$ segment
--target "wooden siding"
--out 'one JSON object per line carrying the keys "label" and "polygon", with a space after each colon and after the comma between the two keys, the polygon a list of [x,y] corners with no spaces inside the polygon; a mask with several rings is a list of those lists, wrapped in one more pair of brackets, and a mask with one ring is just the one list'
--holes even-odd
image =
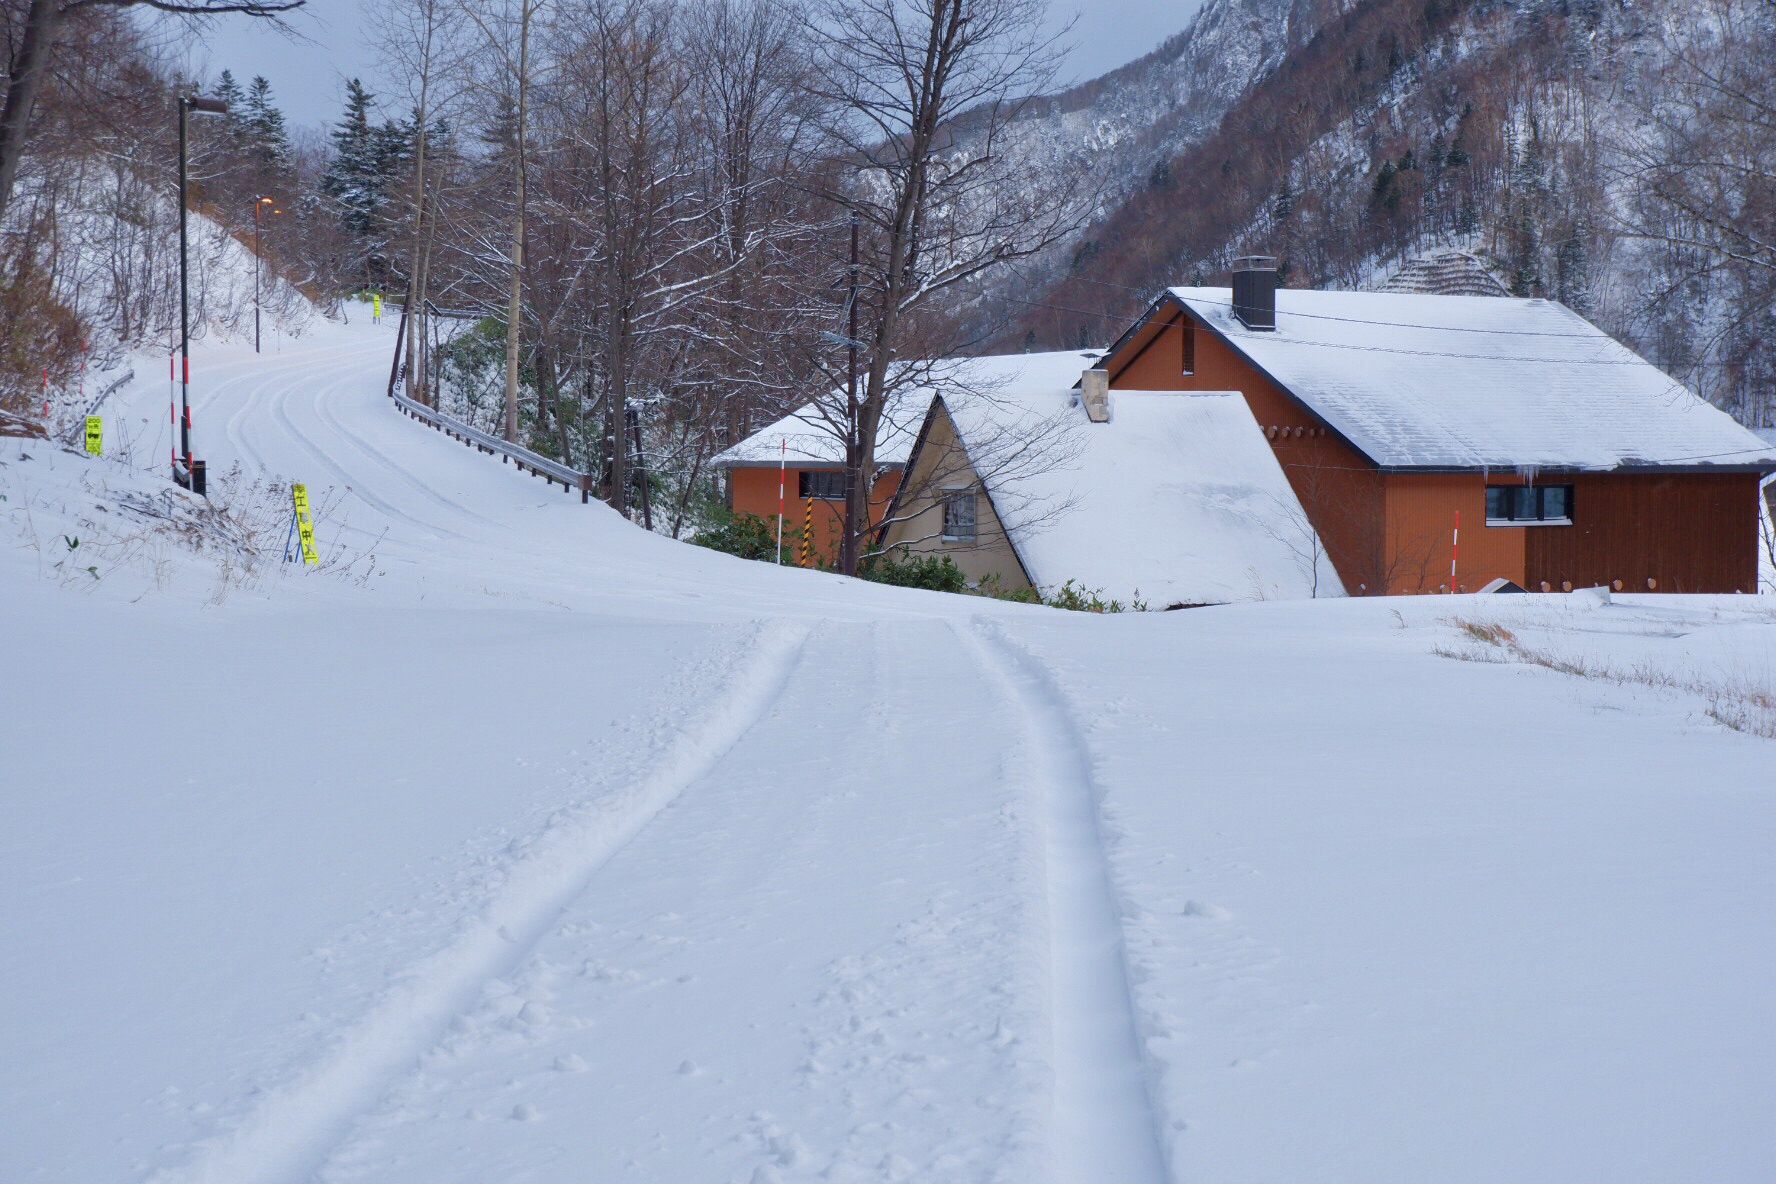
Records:
{"label": "wooden siding", "polygon": [[[749,466],[730,469],[730,509],[737,514],[752,514],[775,525],[779,507],[779,472],[777,466]],[[816,563],[822,566],[830,565],[836,557],[842,502],[814,499],[813,534]],[[799,540],[807,512],[807,501],[798,497],[801,470],[790,466],[785,472],[786,501],[784,535],[786,541]],[[872,523],[879,524],[901,480],[898,469],[879,472],[872,501]]]}
{"label": "wooden siding", "polygon": [[1532,590],[1546,580],[1552,589],[1607,585],[1621,579],[1624,591],[1647,591],[1653,579],[1659,591],[1701,593],[1755,592],[1757,588],[1758,520],[1758,476],[1754,474],[1621,473],[1560,475],[1544,472],[1537,481],[1574,485],[1572,527],[1535,527],[1527,530],[1526,575]]}
{"label": "wooden siding", "polygon": [[1390,594],[1411,594],[1440,591],[1449,587],[1453,537],[1459,512],[1460,529],[1455,591],[1477,591],[1497,577],[1524,585],[1526,535],[1535,529],[1546,530],[1554,527],[1490,527],[1485,524],[1485,488],[1490,484],[1522,484],[1522,479],[1514,475],[1493,476],[1465,473],[1395,474],[1387,475],[1388,575],[1384,585]]}

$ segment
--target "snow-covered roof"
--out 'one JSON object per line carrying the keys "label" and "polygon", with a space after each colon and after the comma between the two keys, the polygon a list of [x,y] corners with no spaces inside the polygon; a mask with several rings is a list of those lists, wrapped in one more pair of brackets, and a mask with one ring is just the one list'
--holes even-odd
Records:
{"label": "snow-covered roof", "polygon": [[[1137,595],[1152,607],[1311,596],[1318,566],[1318,595],[1342,595],[1341,586],[1278,462],[1240,393],[1112,392],[1109,423],[1090,423],[1064,375],[1045,381],[1011,383],[994,398],[944,400],[958,432],[1030,579],[1048,591],[1068,580],[1125,602]],[[1019,438],[1032,439],[1041,432],[1055,436],[1053,464],[998,463]]]}
{"label": "snow-covered roof", "polygon": [[[1051,375],[1068,387],[1078,382],[1082,371],[1102,355],[1097,351],[1060,351],[913,362],[921,381],[894,391],[888,401],[875,453],[878,467],[904,467],[934,395],[954,395],[976,391],[991,393],[1009,381],[1023,381]],[[792,467],[835,467],[844,464],[844,446],[835,412],[842,407],[843,394],[838,392],[826,407],[811,402],[720,453],[710,462],[717,468],[777,466],[787,444],[786,463]]]}
{"label": "snow-covered roof", "polygon": [[1234,318],[1227,288],[1173,288],[1172,295],[1380,466],[1454,468],[1527,466],[1604,470],[1620,467],[1776,466],[1776,450],[1563,305],[1546,300],[1388,293],[1278,290],[1277,330],[1253,332]]}
{"label": "snow-covered roof", "polygon": [[[718,468],[777,466],[781,461],[792,467],[836,467],[844,464],[844,445],[838,424],[826,417],[816,403],[806,404],[713,457],[711,464]],[[930,401],[929,392],[900,391],[887,402],[876,452],[877,467],[904,467],[921,419]]]}

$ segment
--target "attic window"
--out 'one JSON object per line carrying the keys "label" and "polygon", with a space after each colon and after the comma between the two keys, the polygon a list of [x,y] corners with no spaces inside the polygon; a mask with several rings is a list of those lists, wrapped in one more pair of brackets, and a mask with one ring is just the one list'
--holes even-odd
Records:
{"label": "attic window", "polygon": [[941,538],[946,541],[957,541],[974,542],[977,536],[977,509],[975,492],[968,490],[946,491],[943,504],[944,515]]}
{"label": "attic window", "polygon": [[1182,351],[1181,372],[1186,376],[1194,374],[1196,368],[1195,329],[1194,320],[1186,313],[1182,318],[1181,327]]}
{"label": "attic window", "polygon": [[1573,485],[1545,485],[1541,486],[1487,486],[1486,491],[1486,520],[1488,526],[1557,525],[1571,525],[1572,519]]}
{"label": "attic window", "polygon": [[844,500],[844,475],[843,471],[825,470],[803,470],[799,475],[799,498],[804,499],[829,500],[840,501]]}

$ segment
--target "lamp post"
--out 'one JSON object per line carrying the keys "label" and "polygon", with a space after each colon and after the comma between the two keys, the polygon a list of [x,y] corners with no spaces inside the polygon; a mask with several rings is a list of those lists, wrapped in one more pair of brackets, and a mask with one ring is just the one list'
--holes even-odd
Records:
{"label": "lamp post", "polygon": [[254,207],[254,244],[255,266],[254,289],[255,315],[255,353],[260,353],[261,333],[261,286],[260,275],[262,255],[260,237],[260,219],[262,206],[274,202],[271,197],[261,197],[256,200]]}
{"label": "lamp post", "polygon": [[180,96],[178,121],[179,160],[178,167],[179,199],[181,358],[182,362],[180,432],[182,465],[175,464],[173,476],[176,483],[200,495],[207,494],[205,475],[200,465],[194,467],[190,444],[189,369],[188,212],[188,122],[191,111],[208,114],[226,114],[228,109],[225,101],[198,96]]}

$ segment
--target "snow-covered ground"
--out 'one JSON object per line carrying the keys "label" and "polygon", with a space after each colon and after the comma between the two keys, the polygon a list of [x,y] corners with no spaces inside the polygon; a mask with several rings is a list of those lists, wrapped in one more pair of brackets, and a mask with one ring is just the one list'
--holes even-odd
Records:
{"label": "snow-covered ground", "polygon": [[[381,397],[393,327],[324,327],[263,357],[221,346],[196,357],[196,440],[234,511],[220,522],[165,491],[165,387],[139,382],[105,408],[114,455],[96,462],[39,441],[0,440],[0,578],[11,631],[0,733],[0,1178],[81,1182],[1040,1181],[1069,1184],[1767,1180],[1776,1161],[1776,746],[1760,699],[1776,676],[1773,598],[1470,597],[1277,603],[1107,618],[881,587],[730,559],[649,535],[402,417]],[[305,480],[321,514],[322,571],[282,564],[282,495],[271,480]],[[223,533],[267,547],[265,560],[174,541]]]}

